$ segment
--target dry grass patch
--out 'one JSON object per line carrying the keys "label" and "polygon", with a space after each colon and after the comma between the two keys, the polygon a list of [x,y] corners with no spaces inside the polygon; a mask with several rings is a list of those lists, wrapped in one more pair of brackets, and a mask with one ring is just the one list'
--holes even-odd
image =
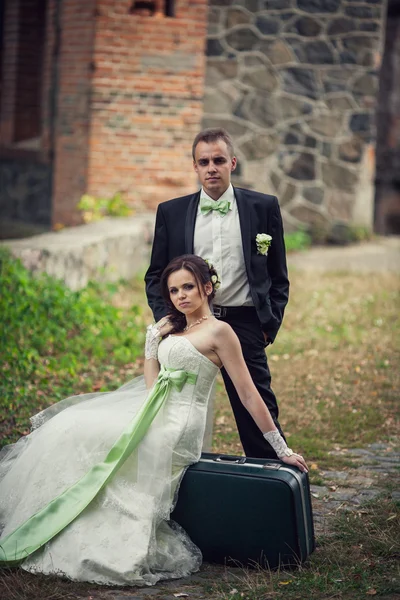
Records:
{"label": "dry grass patch", "polygon": [[[280,405],[280,422],[292,446],[323,466],[332,466],[332,462],[340,459],[328,457],[328,451],[337,448],[360,446],[378,440],[388,440],[398,432],[396,417],[396,404],[398,397],[400,365],[399,322],[399,278],[392,274],[359,275],[344,273],[317,274],[293,272],[291,276],[291,297],[282,328],[275,343],[267,351],[273,379],[273,387]],[[214,451],[237,453],[240,449],[233,417],[222,385],[219,385],[216,402]]]}

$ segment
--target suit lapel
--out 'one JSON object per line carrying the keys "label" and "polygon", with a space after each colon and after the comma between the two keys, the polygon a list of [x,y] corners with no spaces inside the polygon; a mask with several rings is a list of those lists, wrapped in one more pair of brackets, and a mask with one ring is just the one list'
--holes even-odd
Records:
{"label": "suit lapel", "polygon": [[250,208],[246,202],[240,189],[234,188],[234,192],[237,203],[242,239],[243,253],[246,266],[247,272],[249,272],[250,265],[251,249],[251,235]]}
{"label": "suit lapel", "polygon": [[189,254],[194,254],[194,233],[196,217],[200,195],[200,190],[193,195],[189,202],[186,215],[185,228],[185,252]]}

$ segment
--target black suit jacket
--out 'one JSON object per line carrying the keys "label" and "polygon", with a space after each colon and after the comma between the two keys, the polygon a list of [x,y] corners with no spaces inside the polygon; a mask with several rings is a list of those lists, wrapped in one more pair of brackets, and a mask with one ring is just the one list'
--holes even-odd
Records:
{"label": "black suit jacket", "polygon": [[[272,342],[280,327],[288,297],[289,289],[282,221],[277,197],[234,187],[240,222],[244,257],[252,298],[263,330]],[[173,258],[185,254],[194,254],[193,246],[195,223],[200,196],[199,192],[164,202],[158,206],[150,265],[145,276],[147,298],[156,322],[167,313],[160,291],[159,284],[162,271]],[[267,233],[273,237],[267,256],[257,253],[256,238],[257,233]]]}

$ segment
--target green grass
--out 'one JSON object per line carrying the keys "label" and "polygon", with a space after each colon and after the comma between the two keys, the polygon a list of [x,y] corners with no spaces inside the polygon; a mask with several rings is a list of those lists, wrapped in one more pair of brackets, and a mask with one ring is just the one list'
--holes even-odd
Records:
{"label": "green grass", "polygon": [[140,308],[131,305],[123,310],[113,305],[111,301],[118,292],[119,285],[91,285],[78,292],[72,292],[60,282],[45,275],[34,277],[17,260],[11,259],[8,253],[2,250],[0,256],[0,274],[2,289],[0,300],[0,359],[2,366],[2,376],[0,386],[0,431],[2,444],[13,442],[21,435],[28,432],[29,417],[52,403],[72,394],[97,390],[105,391],[132,377],[138,370],[143,347],[144,335],[143,319]]}
{"label": "green grass", "polygon": [[[319,274],[292,272],[291,298],[282,328],[268,355],[281,413],[280,420],[291,446],[305,455],[311,465],[310,480],[319,486],[325,483],[319,472],[323,468],[349,468],[352,463],[346,457],[329,455],[329,451],[362,446],[373,441],[388,441],[396,435],[399,380],[399,282],[395,275],[362,275],[342,273]],[[107,286],[91,285],[79,292],[71,292],[60,283],[46,276],[32,277],[21,265],[1,252],[1,279],[0,318],[1,322],[0,357],[2,368],[0,411],[2,443],[10,442],[28,431],[30,415],[61,398],[79,392],[111,389],[141,372],[144,322],[150,320],[141,281]],[[382,600],[400,599],[399,580],[399,504],[390,499],[390,490],[396,487],[396,480],[390,479],[381,498],[352,512],[339,512],[330,524],[331,535],[318,540],[318,548],[307,563],[295,570],[275,572],[239,569],[227,580],[222,566],[204,579],[205,597],[210,600],[357,600],[374,596]],[[99,600],[111,597],[109,589],[87,584],[77,584],[53,577],[35,576],[18,569],[0,574],[0,597],[5,600],[61,600],[92,597]],[[214,451],[241,454],[242,450],[222,381],[217,387],[214,439]],[[158,597],[172,596],[176,589],[161,585]],[[177,593],[186,587],[182,582],[177,582]],[[209,572],[206,564],[202,574]]]}
{"label": "green grass", "polygon": [[244,569],[236,574],[236,580],[231,579],[229,583],[222,582],[222,578],[208,589],[211,598],[218,600],[322,600],[337,598],[351,600],[358,600],[372,596],[393,600],[399,598],[400,588],[399,568],[400,544],[400,513],[398,504],[392,501],[388,495],[383,494],[379,500],[361,507],[358,512],[341,512],[332,523],[333,534],[321,541],[316,551],[305,564],[294,570],[273,572],[265,569],[251,570]]}
{"label": "green grass", "polygon": [[[291,296],[282,327],[274,344],[267,349],[273,384],[280,408],[280,421],[291,446],[320,467],[329,468],[339,466],[344,458],[329,455],[332,449],[360,446],[379,440],[386,441],[399,434],[397,412],[400,373],[399,278],[393,274],[375,274],[371,276],[343,273],[314,274],[294,271],[291,275]],[[217,390],[216,404],[214,450],[230,453],[241,452],[239,441],[234,435],[235,425],[224,389],[221,384]]]}

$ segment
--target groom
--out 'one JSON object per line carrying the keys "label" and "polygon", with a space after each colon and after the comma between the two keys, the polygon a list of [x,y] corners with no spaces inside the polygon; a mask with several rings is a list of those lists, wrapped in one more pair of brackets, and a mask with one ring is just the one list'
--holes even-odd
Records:
{"label": "groom", "polygon": [[[221,284],[215,295],[213,310],[216,317],[229,323],[239,338],[246,363],[255,384],[280,431],[276,398],[270,386],[271,378],[265,353],[265,346],[273,342],[281,324],[289,290],[281,214],[277,197],[231,186],[231,175],[237,163],[231,138],[223,128],[202,130],[195,138],[192,149],[194,168],[203,187],[198,192],[162,203],[158,207],[150,266],[145,277],[147,299],[157,322],[167,311],[160,294],[159,283],[162,271],[174,257],[184,254],[196,254],[211,261],[218,273]],[[242,404],[226,371],[222,368],[222,374],[235,417],[242,445],[247,456],[262,458],[276,458],[276,454],[263,437],[249,413]],[[256,240],[259,233],[271,236],[270,245]]]}

